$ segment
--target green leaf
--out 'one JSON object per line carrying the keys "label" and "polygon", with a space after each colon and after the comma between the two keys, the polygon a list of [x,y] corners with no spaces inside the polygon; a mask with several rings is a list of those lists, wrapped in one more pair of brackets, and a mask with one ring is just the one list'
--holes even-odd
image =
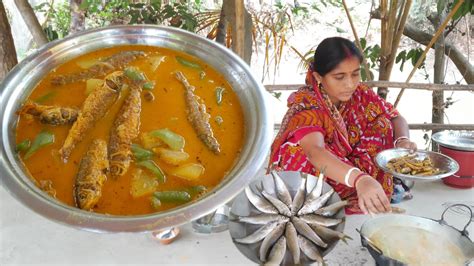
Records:
{"label": "green leaf", "polygon": [[161,8],[162,2],[161,0],[151,0],[150,3],[156,10],[159,10]]}
{"label": "green leaf", "polygon": [[85,10],[88,9],[88,8],[90,5],[91,4],[89,0],[86,0],[82,1],[79,7],[81,10]]}
{"label": "green leaf", "polygon": [[367,42],[365,38],[360,38],[360,41],[359,39],[361,46],[361,48],[364,50],[366,46]]}
{"label": "green leaf", "polygon": [[36,11],[47,11],[42,9],[48,7],[50,7],[50,4],[48,2],[44,2],[40,4],[33,7],[33,10]]}
{"label": "green leaf", "polygon": [[54,143],[54,136],[52,133],[45,131],[41,131],[36,137],[33,142],[31,146],[26,153],[24,157],[25,160],[29,158],[39,149],[47,145]]}
{"label": "green leaf", "polygon": [[[462,17],[463,17],[469,13],[473,14],[474,12],[473,8],[474,6],[474,1],[470,0],[468,0],[461,4],[461,5],[454,15],[453,14],[452,20],[457,20]],[[459,1],[460,0],[456,0],[453,4],[452,7],[454,7]]]}
{"label": "green leaf", "polygon": [[397,54],[396,61],[394,62],[398,63],[402,60],[405,59],[406,54],[406,50],[401,51],[398,55]]}
{"label": "green leaf", "polygon": [[403,72],[404,63],[406,62],[406,58],[404,58],[403,57],[402,62],[400,66],[400,71]]}
{"label": "green leaf", "polygon": [[445,8],[447,3],[446,0],[438,0],[437,5],[437,14],[441,14]]}
{"label": "green leaf", "polygon": [[272,94],[275,98],[280,99],[280,98],[282,94],[281,92],[272,92]]}

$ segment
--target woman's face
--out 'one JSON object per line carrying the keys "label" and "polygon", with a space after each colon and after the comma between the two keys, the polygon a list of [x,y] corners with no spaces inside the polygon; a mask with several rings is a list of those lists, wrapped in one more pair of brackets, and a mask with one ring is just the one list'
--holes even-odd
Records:
{"label": "woman's face", "polygon": [[321,76],[315,72],[312,73],[318,82],[322,83],[323,86],[333,104],[339,106],[341,102],[344,102],[349,100],[357,87],[360,81],[360,61],[356,56],[352,56],[347,58],[337,65],[334,69],[323,76]]}

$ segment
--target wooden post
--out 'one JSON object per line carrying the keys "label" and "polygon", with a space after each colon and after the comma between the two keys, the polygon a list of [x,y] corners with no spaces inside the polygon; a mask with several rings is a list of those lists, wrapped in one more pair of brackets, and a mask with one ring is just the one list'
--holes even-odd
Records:
{"label": "wooden post", "polygon": [[244,37],[245,39],[244,32],[244,1],[242,0],[235,0],[235,36],[233,36],[232,43],[232,47],[234,52],[242,58],[244,58]]}
{"label": "wooden post", "polygon": [[[447,91],[474,91],[474,84],[467,85],[457,84],[442,84],[420,83],[407,83],[401,82],[379,81],[365,81],[367,82],[360,82],[370,87],[379,87],[402,88],[407,88],[419,90],[438,91],[444,90]],[[278,85],[265,85],[265,87],[269,92],[276,91],[287,91],[296,90],[305,85],[303,84],[280,84]]]}

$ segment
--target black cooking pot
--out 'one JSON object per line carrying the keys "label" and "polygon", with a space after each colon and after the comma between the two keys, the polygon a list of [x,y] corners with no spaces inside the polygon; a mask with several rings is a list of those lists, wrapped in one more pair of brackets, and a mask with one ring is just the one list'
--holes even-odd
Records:
{"label": "black cooking pot", "polygon": [[[377,265],[408,265],[407,261],[396,260],[395,257],[400,258],[402,251],[400,250],[408,249],[405,258],[411,262],[419,263],[423,260],[431,259],[437,263],[447,263],[450,265],[467,265],[474,260],[474,244],[469,237],[466,229],[471,222],[473,217],[472,211],[467,205],[461,204],[454,204],[444,210],[440,220],[401,214],[390,214],[377,217],[366,221],[362,226],[359,232],[361,236],[362,246],[366,247],[371,255],[375,260]],[[462,231],[456,229],[445,222],[444,217],[446,211],[453,207],[462,207],[467,208],[470,214],[470,218]],[[449,255],[444,258],[443,255]],[[416,261],[412,259],[416,257]]]}

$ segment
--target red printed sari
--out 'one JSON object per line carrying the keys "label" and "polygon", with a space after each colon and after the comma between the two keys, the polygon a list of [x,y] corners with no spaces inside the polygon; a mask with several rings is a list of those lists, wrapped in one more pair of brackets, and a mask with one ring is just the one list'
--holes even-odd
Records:
{"label": "red printed sari", "polygon": [[[272,145],[269,169],[305,172],[316,176],[320,174],[308,160],[299,144],[299,140],[306,134],[317,131],[321,132],[324,136],[326,149],[332,153],[345,163],[354,166],[376,178],[383,188],[389,200],[393,191],[393,177],[379,169],[375,164],[374,159],[376,154],[381,151],[393,147],[393,128],[390,120],[399,115],[392,105],[381,98],[369,88],[363,85],[359,85],[349,101],[340,104],[339,109],[334,106],[323,89],[319,88],[312,75],[308,75],[309,86],[302,87],[288,98],[288,110],[282,122],[281,128]],[[357,213],[362,213],[358,205],[358,198],[355,188],[348,187],[344,184],[336,182],[329,177],[325,180],[332,186],[342,199],[348,200],[349,204],[346,208],[346,213],[350,214]]]}

